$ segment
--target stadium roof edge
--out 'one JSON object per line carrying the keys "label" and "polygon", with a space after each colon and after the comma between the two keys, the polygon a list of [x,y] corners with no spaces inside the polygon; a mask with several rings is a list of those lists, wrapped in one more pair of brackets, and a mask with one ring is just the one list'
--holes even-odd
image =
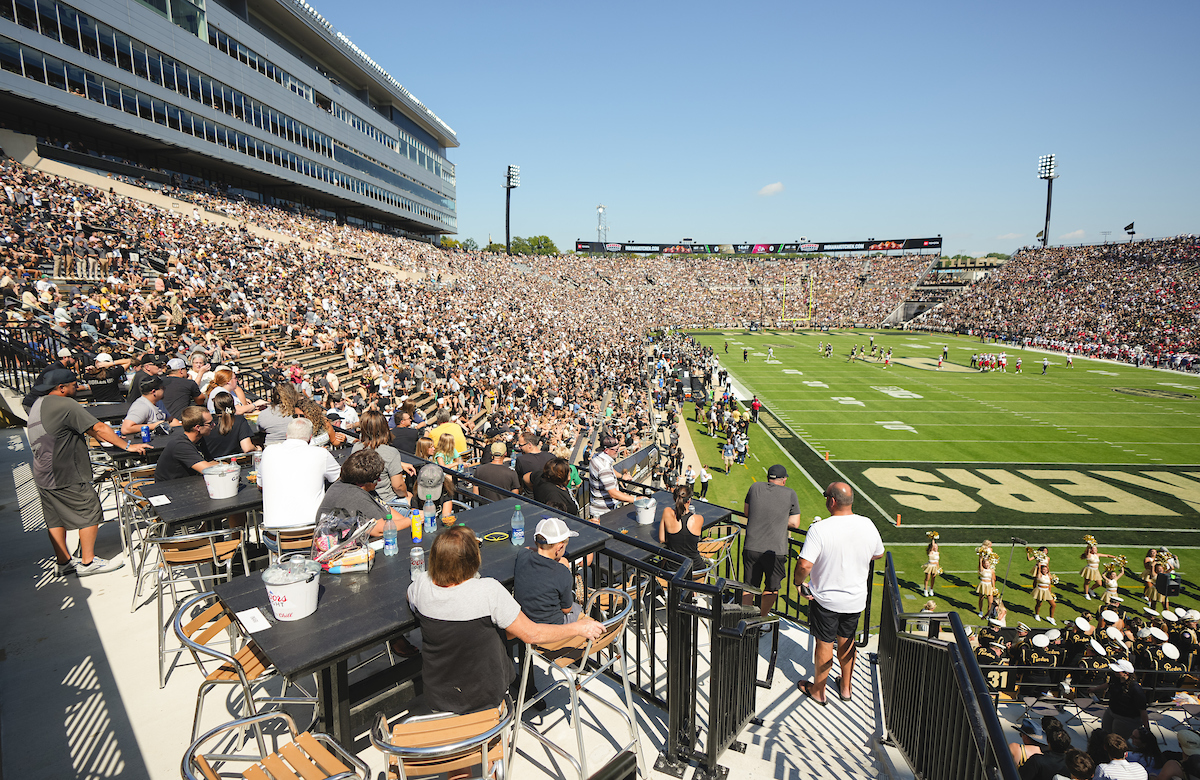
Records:
{"label": "stadium roof edge", "polygon": [[[415,121],[424,126],[447,147],[451,148],[460,146],[456,132],[443,120],[344,34],[340,32],[321,14],[305,0],[248,0],[248,8],[268,6],[285,9],[290,17],[302,25],[302,29],[316,35],[321,43],[325,44],[329,52],[339,54],[342,60],[339,64],[356,71],[368,79],[381,91],[386,94]],[[286,32],[301,38],[301,30],[295,25],[287,25]],[[275,15],[268,15],[272,22],[283,22],[287,21]]]}

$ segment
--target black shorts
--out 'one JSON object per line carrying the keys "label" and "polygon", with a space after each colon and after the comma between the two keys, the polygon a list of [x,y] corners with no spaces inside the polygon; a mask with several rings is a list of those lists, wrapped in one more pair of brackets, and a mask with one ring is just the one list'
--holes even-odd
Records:
{"label": "black shorts", "polygon": [[[743,550],[744,581],[748,584],[768,592],[777,592],[783,579],[786,575],[786,565],[787,559],[785,554],[779,554],[772,551],[760,552],[748,550]],[[761,584],[765,577],[765,586]]]}
{"label": "black shorts", "polygon": [[809,599],[809,625],[812,635],[819,641],[833,643],[838,637],[852,639],[857,629],[860,613],[839,613],[828,610],[823,607],[814,599]]}

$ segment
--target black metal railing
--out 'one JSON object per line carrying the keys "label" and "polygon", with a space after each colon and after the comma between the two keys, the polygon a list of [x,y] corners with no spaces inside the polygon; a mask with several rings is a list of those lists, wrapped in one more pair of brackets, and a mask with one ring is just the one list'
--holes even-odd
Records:
{"label": "black metal railing", "polygon": [[[778,622],[777,615],[760,616],[756,608],[740,605],[740,596],[746,588],[742,583],[720,579],[711,584],[688,579],[671,584],[685,597],[667,603],[668,655],[668,725],[666,745],[655,766],[656,770],[679,778],[690,763],[697,762],[695,779],[724,778],[728,771],[717,764],[725,749],[736,746],[741,731],[756,718],[756,696],[758,688],[759,627]],[[702,685],[698,671],[698,638],[703,627],[710,638],[709,667],[706,682]],[[703,740],[699,739],[701,710],[704,705],[708,708]],[[699,606],[705,599],[710,606]]]}
{"label": "black metal railing", "polygon": [[[956,612],[911,614],[904,612],[891,553],[886,558],[883,607],[879,634],[878,655],[885,732],[918,776],[930,780],[1017,780],[1018,774],[981,671],[971,651],[965,628]],[[928,636],[907,631],[911,619],[928,623]],[[949,626],[954,641],[938,639],[943,622]]]}

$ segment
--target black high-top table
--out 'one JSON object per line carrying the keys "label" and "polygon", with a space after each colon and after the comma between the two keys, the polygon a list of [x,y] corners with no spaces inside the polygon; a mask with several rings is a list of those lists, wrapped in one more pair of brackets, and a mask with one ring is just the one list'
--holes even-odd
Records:
{"label": "black high-top table", "polygon": [[[319,687],[319,711],[325,731],[349,749],[354,741],[350,718],[357,702],[352,700],[348,676],[348,658],[418,627],[405,596],[410,582],[408,552],[412,545],[408,533],[401,528],[399,555],[387,558],[379,551],[369,572],[335,575],[323,574],[317,610],[312,616],[287,623],[274,619],[260,574],[255,573],[215,586],[220,601],[233,613],[258,607],[272,626],[251,636],[282,677],[293,679],[316,673]],[[526,544],[532,545],[533,529],[542,517],[558,517],[580,536],[571,538],[566,555],[573,560],[601,549],[611,535],[571,516],[526,505]],[[480,539],[496,531],[508,533],[511,515],[518,500],[509,498],[456,514],[456,522],[470,527]],[[482,543],[480,576],[493,578],[510,587],[513,580],[517,548],[508,540]],[[434,537],[426,535],[421,544],[427,555]],[[372,686],[356,683],[354,688],[370,690]]]}

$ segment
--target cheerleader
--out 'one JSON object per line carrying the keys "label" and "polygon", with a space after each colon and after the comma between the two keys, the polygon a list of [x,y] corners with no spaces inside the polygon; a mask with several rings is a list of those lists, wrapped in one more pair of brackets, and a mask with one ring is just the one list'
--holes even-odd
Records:
{"label": "cheerleader", "polygon": [[1124,557],[1115,557],[1114,562],[1106,565],[1103,578],[1104,592],[1102,599],[1103,605],[1116,607],[1122,600],[1118,593],[1118,582],[1124,574]]}
{"label": "cheerleader", "polygon": [[1154,568],[1158,553],[1158,549],[1152,548],[1147,551],[1143,564],[1144,567],[1142,577],[1144,584],[1144,589],[1143,598],[1148,605],[1153,604],[1157,597],[1157,593],[1154,586],[1155,577]]}
{"label": "cheerleader", "polygon": [[990,545],[987,552],[979,557],[978,571],[979,583],[977,587],[978,601],[977,608],[979,618],[984,616],[984,604],[986,599],[989,613],[991,611],[995,597],[999,594],[995,584],[995,566],[998,561],[998,556],[990,550]]}
{"label": "cheerleader", "polygon": [[928,563],[923,567],[924,575],[923,595],[927,597],[933,596],[936,579],[943,571],[939,564],[940,556],[940,551],[937,541],[940,537],[937,531],[931,531],[926,533],[929,540],[927,548]]}
{"label": "cheerleader", "polygon": [[1092,600],[1091,589],[1102,582],[1099,566],[1101,557],[1113,558],[1113,556],[1099,553],[1096,539],[1091,535],[1084,535],[1085,551],[1080,555],[1080,559],[1086,561],[1085,567],[1081,570],[1080,575],[1083,580],[1083,590],[1086,600]]}
{"label": "cheerleader", "polygon": [[1058,578],[1050,575],[1048,563],[1039,557],[1035,575],[1035,585],[1032,592],[1035,603],[1035,620],[1040,622],[1042,618],[1040,612],[1043,603],[1048,602],[1050,606],[1047,620],[1052,626],[1057,624],[1054,616],[1056,605],[1056,598],[1052,592],[1052,588]]}
{"label": "cheerleader", "polygon": [[1031,547],[1026,547],[1027,560],[1035,562],[1031,572],[1031,576],[1036,576],[1039,565],[1043,562],[1049,568],[1050,560],[1047,546],[1042,546],[1035,550]]}

